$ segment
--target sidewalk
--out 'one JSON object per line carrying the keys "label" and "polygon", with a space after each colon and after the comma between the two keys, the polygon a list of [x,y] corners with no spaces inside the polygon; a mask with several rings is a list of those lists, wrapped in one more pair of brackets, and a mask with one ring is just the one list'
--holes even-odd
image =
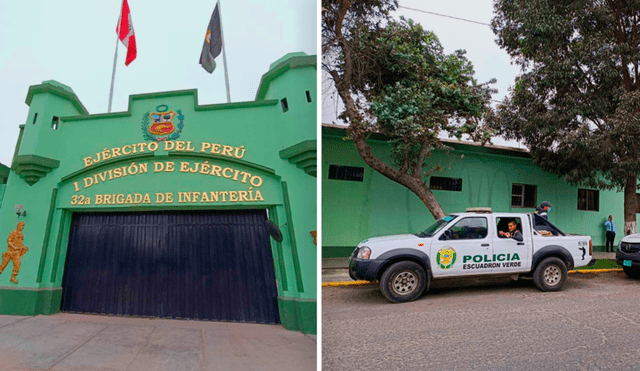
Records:
{"label": "sidewalk", "polygon": [[140,370],[152,371],[265,370],[316,370],[316,336],[286,330],[281,325],[274,325],[121,317],[60,313],[47,316],[16,316],[0,315],[0,371],[47,370],[117,371]]}
{"label": "sidewalk", "polygon": [[[348,268],[347,257],[343,257],[339,258],[322,258],[322,283],[337,282],[348,282],[353,281],[348,274]],[[615,260],[615,252],[594,252],[593,257],[598,260],[605,259]]]}

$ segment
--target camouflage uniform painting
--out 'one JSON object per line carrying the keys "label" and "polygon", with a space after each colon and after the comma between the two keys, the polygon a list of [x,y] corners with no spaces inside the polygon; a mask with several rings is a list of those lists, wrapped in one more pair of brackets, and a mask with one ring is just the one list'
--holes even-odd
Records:
{"label": "camouflage uniform painting", "polygon": [[8,247],[7,251],[2,254],[2,261],[0,265],[0,275],[4,270],[9,262],[9,261],[13,261],[13,269],[10,281],[15,284],[19,284],[16,278],[19,272],[21,264],[21,258],[29,249],[23,244],[24,238],[22,231],[24,228],[25,222],[19,222],[16,229],[11,232],[7,240]]}

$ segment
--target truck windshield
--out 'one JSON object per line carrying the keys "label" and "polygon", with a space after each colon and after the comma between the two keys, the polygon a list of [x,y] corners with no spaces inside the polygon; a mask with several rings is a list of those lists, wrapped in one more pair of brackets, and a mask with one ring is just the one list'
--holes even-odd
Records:
{"label": "truck windshield", "polygon": [[431,237],[436,233],[443,228],[453,220],[455,219],[457,215],[450,215],[438,220],[432,225],[423,231],[414,235],[421,238],[427,237]]}

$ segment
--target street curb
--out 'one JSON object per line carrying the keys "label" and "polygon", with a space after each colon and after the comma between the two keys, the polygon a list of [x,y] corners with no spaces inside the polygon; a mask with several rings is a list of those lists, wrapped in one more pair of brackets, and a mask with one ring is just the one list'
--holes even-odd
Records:
{"label": "street curb", "polygon": [[[330,282],[326,282],[322,283],[322,287],[330,287],[351,286],[360,286],[374,283],[369,281],[364,281],[346,281]],[[613,268],[609,269],[599,269],[577,270],[572,270],[567,273],[596,273],[617,272],[622,271],[622,268]]]}
{"label": "street curb", "polygon": [[623,269],[621,268],[611,268],[609,269],[594,269],[574,270],[567,272],[569,273],[599,273],[612,272],[616,272],[623,271]]}
{"label": "street curb", "polygon": [[359,280],[361,281],[346,281],[330,282],[326,282],[322,283],[322,287],[329,287],[348,286],[354,286],[370,284],[373,283],[369,281],[365,281]]}

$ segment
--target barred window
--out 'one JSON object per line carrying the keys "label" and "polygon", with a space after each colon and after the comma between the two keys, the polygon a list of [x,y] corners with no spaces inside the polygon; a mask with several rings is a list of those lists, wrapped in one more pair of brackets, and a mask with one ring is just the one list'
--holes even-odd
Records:
{"label": "barred window", "polygon": [[578,210],[593,211],[599,211],[599,190],[578,189]]}
{"label": "barred window", "polygon": [[511,207],[516,208],[535,208],[537,204],[536,200],[537,198],[537,185],[519,184],[512,184],[512,192]]}
{"label": "barred window", "polygon": [[362,182],[364,177],[364,167],[358,167],[338,165],[329,165],[329,174],[328,179],[352,181]]}
{"label": "barred window", "polygon": [[438,177],[433,176],[430,179],[430,183],[429,188],[432,190],[460,191],[462,190],[462,179],[458,178]]}

